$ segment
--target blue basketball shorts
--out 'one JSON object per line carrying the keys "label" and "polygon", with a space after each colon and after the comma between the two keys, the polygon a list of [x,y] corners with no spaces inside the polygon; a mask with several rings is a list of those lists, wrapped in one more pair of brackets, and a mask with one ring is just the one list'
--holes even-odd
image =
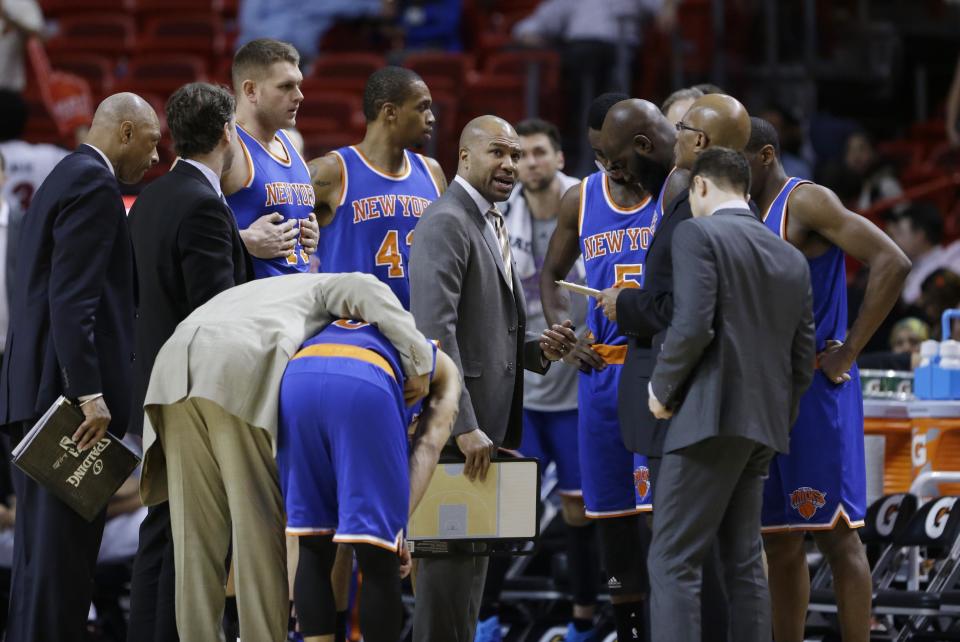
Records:
{"label": "blue basketball shorts", "polygon": [[866,488],[863,409],[859,375],[854,367],[851,381],[838,385],[831,383],[818,369],[810,387],[801,399],[798,418],[791,431],[789,454],[777,454],[771,462],[769,476],[765,483],[762,513],[762,531],[768,533],[774,532],[833,529],[842,518],[849,527],[863,527],[866,510]]}
{"label": "blue basketball shorts", "polygon": [[[579,408],[579,445],[583,495],[587,516],[593,518],[618,517],[651,510],[653,496],[646,458],[631,452],[624,446],[619,427],[617,392],[622,365],[608,364],[605,370],[579,374],[578,390]],[[646,494],[637,496],[642,491]]]}
{"label": "blue basketball shorts", "polygon": [[408,449],[402,397],[398,399],[398,387],[389,374],[376,366],[356,359],[333,357],[306,357],[291,362],[284,375],[281,387],[277,463],[287,516],[287,533],[293,535],[333,534],[336,542],[372,544],[397,551],[407,521],[409,498]]}

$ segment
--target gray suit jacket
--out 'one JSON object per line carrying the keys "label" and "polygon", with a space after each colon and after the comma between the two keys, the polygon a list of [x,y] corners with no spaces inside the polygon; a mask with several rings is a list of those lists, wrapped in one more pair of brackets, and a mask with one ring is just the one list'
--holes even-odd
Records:
{"label": "gray suit jacket", "polygon": [[454,181],[442,196],[428,207],[416,227],[410,255],[411,310],[421,331],[429,338],[438,340],[442,349],[453,359],[465,379],[459,414],[453,430],[453,437],[480,428],[495,444],[515,448],[519,446],[522,428],[523,368],[540,373],[547,371],[540,361],[541,352],[535,335],[527,336],[523,288],[513,269],[513,291],[508,286],[496,235],[467,192]]}
{"label": "gray suit jacket", "polygon": [[671,452],[714,436],[741,436],[786,453],[788,449],[790,428],[796,416],[800,397],[811,382],[816,358],[809,269],[803,254],[768,231],[748,209],[718,211],[713,216],[686,221],[677,226],[673,239],[674,303],[672,320],[650,381],[655,397],[671,409],[679,405],[667,431],[664,452]]}
{"label": "gray suit jacket", "polygon": [[303,342],[336,318],[362,319],[376,326],[399,352],[405,373],[409,376],[428,374],[432,367],[432,347],[415,326],[413,317],[405,311],[389,287],[370,275],[355,273],[337,274],[295,274],[257,280],[228,289],[203,304],[182,321],[157,355],[146,394],[143,445],[145,449],[140,493],[146,505],[166,501],[165,461],[155,431],[159,406],[174,404],[189,397],[208,399],[256,429],[264,429],[276,438],[280,381],[287,364]]}

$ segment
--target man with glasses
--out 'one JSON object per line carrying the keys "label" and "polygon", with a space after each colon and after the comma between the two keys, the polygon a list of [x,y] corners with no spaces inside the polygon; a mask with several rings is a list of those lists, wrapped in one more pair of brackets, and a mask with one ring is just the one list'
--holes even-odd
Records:
{"label": "man with glasses", "polygon": [[[611,170],[621,171],[626,182],[639,184],[658,195],[655,232],[645,257],[643,289],[607,288],[599,299],[608,318],[617,322],[621,332],[628,337],[628,349],[619,388],[619,413],[624,442],[631,451],[648,457],[652,485],[655,490],[669,421],[657,421],[646,405],[647,388],[658,352],[671,319],[673,306],[672,234],[679,223],[692,217],[688,196],[689,171],[699,154],[714,145],[742,150],[749,139],[750,123],[746,109],[730,96],[714,94],[698,98],[685,115],[674,127],[654,105],[644,100],[626,100],[613,107],[604,121],[599,143]],[[726,640],[726,610],[717,558],[708,555],[703,575],[702,628],[704,640]]]}

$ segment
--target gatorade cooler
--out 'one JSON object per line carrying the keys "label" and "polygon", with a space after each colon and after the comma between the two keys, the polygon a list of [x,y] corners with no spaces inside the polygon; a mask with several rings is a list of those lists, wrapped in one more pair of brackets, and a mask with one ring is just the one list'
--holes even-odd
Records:
{"label": "gatorade cooler", "polygon": [[[909,414],[912,427],[911,453],[913,478],[925,471],[960,471],[960,401],[935,401],[917,400],[909,404]],[[960,484],[940,484],[938,495],[960,495]]]}
{"label": "gatorade cooler", "polygon": [[884,453],[883,494],[894,494],[908,491],[913,479],[913,467],[911,451],[913,428],[908,410],[909,403],[904,401],[864,399],[864,432],[866,436],[882,436],[885,440]]}

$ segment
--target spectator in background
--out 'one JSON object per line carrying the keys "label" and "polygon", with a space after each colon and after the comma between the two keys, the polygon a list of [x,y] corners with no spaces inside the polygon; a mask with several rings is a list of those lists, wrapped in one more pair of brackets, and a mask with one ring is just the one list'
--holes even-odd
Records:
{"label": "spectator in background", "polygon": [[37,0],[0,0],[0,88],[21,92],[26,85],[25,47],[30,37],[39,36],[44,24],[43,14]]}
{"label": "spectator in background", "polygon": [[861,213],[878,201],[901,195],[902,189],[891,168],[882,161],[877,152],[872,137],[862,129],[850,134],[846,140],[842,163],[828,169],[824,182],[836,192],[846,206]]}
{"label": "spectator in background", "polygon": [[23,98],[15,91],[7,89],[0,89],[0,151],[6,159],[6,184],[0,190],[0,199],[5,200],[9,203],[16,203],[23,212],[27,210],[34,194],[50,172],[69,152],[55,145],[28,143],[22,139],[28,116],[28,107]]}
{"label": "spectator in background", "polygon": [[936,268],[949,267],[960,274],[960,266],[956,256],[957,252],[949,250],[941,245],[943,230],[943,222],[939,211],[934,204],[927,202],[919,202],[911,205],[898,214],[887,226],[887,233],[912,261],[912,268],[906,280],[901,298],[906,304],[914,304],[921,296],[921,284]]}
{"label": "spectator in background", "polygon": [[930,339],[943,340],[941,322],[943,311],[960,306],[960,275],[950,269],[938,268],[928,275],[921,285],[921,295],[917,305],[922,309],[924,318],[931,328]]}
{"label": "spectator in background", "polygon": [[920,359],[919,352],[921,343],[930,338],[930,325],[917,317],[907,317],[901,319],[894,324],[889,336],[889,350],[862,354],[858,361],[858,366],[862,369],[874,369],[913,370],[919,365]]}
{"label": "spectator in background", "polygon": [[458,51],[462,49],[460,34],[462,8],[460,0],[403,0],[400,4],[397,22],[403,33],[402,48],[408,51],[425,50]]}
{"label": "spectator in background", "polygon": [[895,324],[890,336],[890,347],[892,352],[896,354],[919,354],[920,344],[930,338],[930,326],[922,320],[915,317],[906,317]]}
{"label": "spectator in background", "polygon": [[676,125],[680,120],[696,99],[704,95],[703,92],[695,87],[691,87],[678,90],[669,95],[662,105],[660,110],[671,124]]}
{"label": "spectator in background", "polygon": [[270,38],[291,43],[298,51],[303,65],[317,57],[321,38],[339,20],[389,15],[392,10],[394,0],[324,0],[320,2],[303,2],[299,0],[242,0],[239,7],[238,20],[240,33],[236,45],[237,50],[248,42],[261,38]]}
{"label": "spectator in background", "polygon": [[805,141],[805,137],[802,120],[796,110],[782,106],[776,105],[763,110],[759,116],[771,123],[777,131],[781,144],[781,162],[788,176],[793,176],[813,181],[814,171],[808,158],[813,156],[812,149],[805,149],[810,146]]}
{"label": "spectator in background", "polygon": [[513,29],[513,38],[528,46],[544,46],[558,42],[562,58],[565,99],[569,116],[563,128],[564,140],[577,142],[567,153],[575,158],[569,165],[576,170],[591,171],[593,154],[587,154],[582,132],[586,130],[584,119],[593,97],[608,91],[629,91],[628,87],[620,86],[628,81],[629,73],[627,68],[641,40],[641,20],[646,14],[654,13],[670,17],[661,19],[662,26],[673,21],[676,0],[543,0],[531,15],[517,23]]}

